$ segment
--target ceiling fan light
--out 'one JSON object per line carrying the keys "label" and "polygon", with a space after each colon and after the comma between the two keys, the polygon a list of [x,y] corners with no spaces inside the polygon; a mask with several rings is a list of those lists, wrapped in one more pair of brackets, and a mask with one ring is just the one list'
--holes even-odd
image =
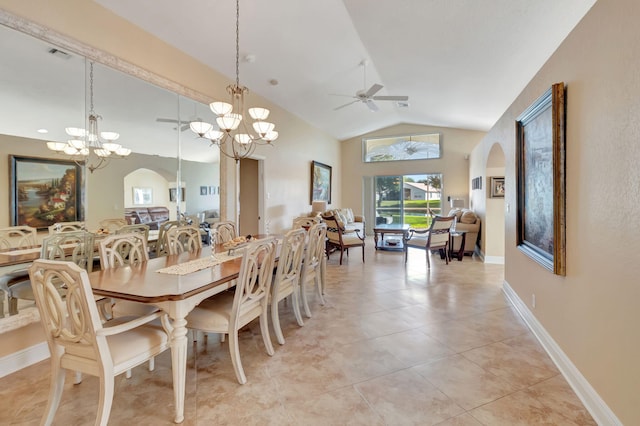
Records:
{"label": "ceiling fan light", "polygon": [[197,121],[192,121],[189,125],[191,130],[195,133],[202,137],[210,130],[212,129],[213,125],[209,123]]}
{"label": "ceiling fan light", "polygon": [[114,141],[118,139],[120,137],[119,133],[115,132],[105,131],[106,132],[101,132],[100,134],[102,138],[108,141]]}
{"label": "ceiling fan light", "polygon": [[108,143],[103,143],[102,146],[104,149],[110,152],[116,152],[119,148],[123,147],[119,144],[111,142],[106,142]]}
{"label": "ceiling fan light", "polygon": [[252,141],[251,137],[247,134],[236,134],[235,136],[234,134],[234,139],[237,143],[245,145],[251,143]]}
{"label": "ceiling fan light", "polygon": [[60,142],[47,142],[47,146],[50,150],[58,152],[64,151],[64,150],[67,145],[66,143]]}
{"label": "ceiling fan light", "polygon": [[70,136],[78,138],[79,137],[84,137],[86,134],[86,130],[82,128],[70,127],[65,127],[65,132]]}
{"label": "ceiling fan light", "polygon": [[228,114],[232,112],[233,106],[230,104],[225,102],[221,102],[217,101],[218,102],[213,102],[210,104],[210,108],[215,115],[219,116],[223,116]]}
{"label": "ceiling fan light", "polygon": [[248,112],[249,112],[250,116],[255,120],[264,120],[268,117],[270,112],[268,109],[260,107],[252,107],[254,108],[249,108]]}
{"label": "ceiling fan light", "polygon": [[271,131],[276,127],[273,123],[262,121],[257,121],[253,123],[253,127],[256,132],[262,136]]}

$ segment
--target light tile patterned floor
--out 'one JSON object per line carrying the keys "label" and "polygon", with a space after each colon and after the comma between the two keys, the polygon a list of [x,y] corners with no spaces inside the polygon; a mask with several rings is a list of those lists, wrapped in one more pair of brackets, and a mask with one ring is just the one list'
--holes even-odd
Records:
{"label": "light tile patterned floor", "polygon": [[[240,347],[248,384],[237,384],[226,346],[214,334],[190,348],[184,425],[596,425],[593,420],[520,318],[509,305],[502,292],[503,268],[498,265],[487,265],[468,257],[447,266],[436,256],[432,256],[432,269],[427,271],[424,251],[412,249],[406,266],[400,253],[373,251],[373,241],[368,241],[366,264],[362,263],[359,249],[351,249],[351,256],[339,267],[335,253],[329,262],[325,307],[311,295],[313,315],[302,328],[297,326],[289,304],[280,308],[286,344],[280,347],[272,336],[276,352],[272,358],[265,353],[257,323],[242,331]],[[144,366],[134,369],[132,379],[117,378],[110,425],[170,425],[174,417],[169,352],[157,359],[155,372],[148,372]],[[0,425],[37,425],[48,398],[48,364],[47,360],[0,380]],[[86,425],[94,422],[98,396],[96,378],[87,377],[75,387],[69,375],[55,425]]]}

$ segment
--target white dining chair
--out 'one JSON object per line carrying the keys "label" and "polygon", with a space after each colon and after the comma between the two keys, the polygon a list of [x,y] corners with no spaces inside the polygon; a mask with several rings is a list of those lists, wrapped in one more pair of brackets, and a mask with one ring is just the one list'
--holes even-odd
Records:
{"label": "white dining chair", "polygon": [[[168,327],[166,314],[158,312],[126,322],[118,321],[113,325],[102,322],[94,299],[87,272],[73,263],[47,260],[36,260],[29,270],[31,283],[44,328],[51,357],[51,381],[49,398],[41,424],[51,425],[62,396],[66,370],[73,370],[98,377],[100,382],[100,397],[95,425],[106,425],[110,415],[114,390],[114,377],[144,362],[169,348],[169,336],[163,326],[148,324],[159,318]],[[62,297],[57,290],[61,282],[66,290],[66,297]]]}
{"label": "white dining chair", "polygon": [[183,252],[191,252],[202,248],[202,240],[199,227],[191,225],[181,226],[173,227],[167,231],[166,242],[169,254],[172,255],[179,254]]}
{"label": "white dining chair", "polygon": [[311,283],[316,289],[321,305],[325,304],[323,295],[325,286],[324,284],[326,263],[325,244],[327,229],[326,223],[317,223],[309,229],[306,249],[302,267],[300,286],[300,291],[305,314],[309,318],[311,318],[311,311],[308,304],[307,289],[308,284]]}
{"label": "white dining chair", "polygon": [[223,222],[218,222],[211,225],[211,229],[213,238],[212,244],[223,244],[232,240],[238,236],[235,223],[230,221],[221,221]]}
{"label": "white dining chair", "polygon": [[188,328],[211,333],[229,334],[229,350],[236,377],[240,384],[245,384],[247,380],[241,363],[238,336],[238,331],[255,319],[259,318],[262,337],[268,354],[272,356],[274,351],[270,338],[268,324],[268,303],[273,274],[276,242],[274,238],[267,238],[250,243],[244,250],[235,292],[223,292],[205,300],[193,309],[186,317]]}
{"label": "white dining chair", "polygon": [[290,231],[285,234],[280,251],[277,267],[272,286],[271,293],[271,314],[273,327],[279,344],[283,345],[285,341],[280,324],[279,313],[279,302],[291,296],[292,305],[295,317],[299,326],[303,326],[304,324],[301,313],[300,304],[300,282],[302,262],[305,249],[305,241],[307,234],[303,228],[298,228]]}

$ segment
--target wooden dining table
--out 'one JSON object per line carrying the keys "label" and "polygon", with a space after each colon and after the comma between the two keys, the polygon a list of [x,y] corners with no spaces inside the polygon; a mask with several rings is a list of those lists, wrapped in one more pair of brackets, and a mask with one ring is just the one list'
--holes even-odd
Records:
{"label": "wooden dining table", "polygon": [[232,259],[211,267],[182,275],[157,272],[162,269],[211,256],[211,247],[206,246],[196,252],[173,255],[151,259],[138,265],[121,267],[90,272],[89,278],[94,294],[104,296],[154,305],[166,312],[171,320],[170,338],[174,397],[175,401],[175,423],[181,423],[184,419],[184,410],[186,378],[187,349],[188,345],[186,315],[203,300],[228,289],[235,285],[234,279],[238,278],[241,262],[241,258]]}

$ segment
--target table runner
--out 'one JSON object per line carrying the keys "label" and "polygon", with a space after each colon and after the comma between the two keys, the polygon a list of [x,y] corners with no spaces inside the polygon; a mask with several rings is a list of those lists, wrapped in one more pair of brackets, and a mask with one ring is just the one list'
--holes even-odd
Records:
{"label": "table runner", "polygon": [[206,258],[202,258],[182,263],[157,270],[156,272],[175,275],[186,275],[204,269],[215,266],[221,263],[241,257],[242,257],[243,253],[239,252],[232,255],[229,255],[225,253],[217,253],[215,258],[208,257]]}
{"label": "table runner", "polygon": [[38,253],[42,250],[41,249],[40,247],[34,247],[36,248],[21,249],[8,251],[0,253],[0,255],[11,256],[16,256],[26,254]]}

